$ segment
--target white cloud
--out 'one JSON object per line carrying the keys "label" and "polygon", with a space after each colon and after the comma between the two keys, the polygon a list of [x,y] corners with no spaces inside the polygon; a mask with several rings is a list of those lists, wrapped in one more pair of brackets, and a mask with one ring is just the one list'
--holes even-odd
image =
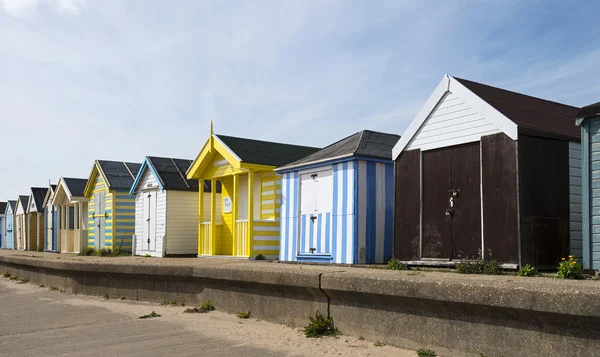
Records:
{"label": "white cloud", "polygon": [[15,16],[22,16],[31,14],[36,8],[38,6],[39,0],[0,0],[0,5],[3,10],[10,15]]}
{"label": "white cloud", "polygon": [[88,0],[7,0],[0,0],[0,7],[8,14],[17,17],[29,16],[35,13],[41,3],[52,6],[60,15],[80,15],[82,10],[87,6]]}
{"label": "white cloud", "polygon": [[79,15],[83,9],[83,8],[87,6],[87,0],[57,0],[56,6],[57,6],[59,13],[69,15]]}

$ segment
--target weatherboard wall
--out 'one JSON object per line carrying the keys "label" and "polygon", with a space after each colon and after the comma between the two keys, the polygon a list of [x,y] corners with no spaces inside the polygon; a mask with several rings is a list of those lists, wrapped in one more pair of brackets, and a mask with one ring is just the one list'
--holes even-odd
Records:
{"label": "weatherboard wall", "polygon": [[[157,257],[162,257],[163,247],[163,239],[166,233],[166,192],[159,189],[159,186],[151,170],[145,169],[141,179],[138,184],[138,189],[135,196],[135,255],[143,255],[148,254]],[[144,235],[144,225],[148,224],[144,216],[144,206],[146,202],[145,198],[149,194],[156,195],[156,216],[152,218],[152,223],[155,227],[155,237],[156,241],[154,249],[150,248],[148,241],[149,237]],[[149,191],[143,188],[151,188]]]}
{"label": "weatherboard wall", "polygon": [[[135,198],[130,196],[128,191],[124,190],[109,190],[104,180],[100,174],[97,174],[91,191],[92,193],[89,198],[88,211],[88,246],[98,249],[102,248],[121,249],[129,252],[132,248],[132,237],[135,232]],[[104,193],[105,197],[104,208],[105,213],[104,246],[95,247],[95,236],[96,232],[94,228],[96,224],[95,218],[96,210],[95,201],[100,193]]]}
{"label": "weatherboard wall", "polygon": [[0,213],[0,248],[4,248],[5,244],[6,234],[6,217],[4,213]]}
{"label": "weatherboard wall", "polygon": [[[170,255],[197,255],[198,247],[198,226],[197,222],[198,218],[198,193],[194,191],[184,191],[166,190],[166,245],[165,254]],[[204,200],[210,201],[210,192],[203,192]]]}
{"label": "weatherboard wall", "polygon": [[600,117],[594,117],[585,120],[582,125],[582,187],[583,191],[582,200],[582,252],[584,268],[597,270],[600,269]]}
{"label": "weatherboard wall", "polygon": [[[281,240],[280,259],[284,261],[306,261],[340,263],[344,264],[383,263],[392,257],[393,219],[393,164],[389,163],[361,160],[351,160],[333,164],[326,164],[316,167],[283,173],[281,208]],[[302,201],[307,200],[306,191],[303,196],[302,189],[307,190],[312,173],[321,175],[321,182],[309,190],[315,190],[315,198],[322,201],[316,203],[317,209],[314,215]],[[325,198],[331,202],[323,202]]]}
{"label": "weatherboard wall", "polygon": [[569,142],[569,175],[570,197],[570,248],[571,254],[575,256],[581,261],[583,253],[582,240],[582,160],[581,143]]}
{"label": "weatherboard wall", "polygon": [[12,208],[9,203],[7,206],[6,215],[6,234],[3,248],[8,249],[15,249],[14,238],[15,237],[14,232],[15,229],[14,224],[14,213]]}

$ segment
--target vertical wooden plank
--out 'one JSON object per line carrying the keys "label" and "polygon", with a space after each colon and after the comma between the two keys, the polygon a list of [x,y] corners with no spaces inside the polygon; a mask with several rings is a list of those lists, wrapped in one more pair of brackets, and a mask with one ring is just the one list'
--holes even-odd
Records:
{"label": "vertical wooden plank", "polygon": [[483,235],[485,250],[484,254],[487,258],[488,248],[492,251],[493,259],[506,263],[518,263],[518,208],[517,191],[518,187],[517,174],[517,159],[516,142],[503,133],[485,136],[481,138],[482,189],[483,199]]}
{"label": "vertical wooden plank", "polygon": [[582,140],[581,151],[582,149],[582,247],[583,263],[584,269],[588,269],[592,268],[590,242],[591,244],[591,217],[590,213],[591,201],[590,176],[590,152],[591,148],[589,134],[590,136],[589,126],[590,120],[585,120],[581,126],[582,134],[581,136]]}
{"label": "vertical wooden plank", "polygon": [[[198,204],[198,223],[197,221],[198,229],[198,252],[197,250],[198,255],[206,254],[207,252],[204,251],[204,244],[203,240],[208,238],[204,236],[202,223],[204,222],[204,208],[203,210],[204,204],[204,180],[200,179],[198,183],[199,185],[199,190],[198,195],[199,193]],[[211,187],[211,192],[213,189]]]}
{"label": "vertical wooden plank", "polygon": [[555,268],[561,258],[569,254],[569,238],[570,228],[569,205],[569,176],[568,141],[522,135],[519,135],[519,187],[520,201],[522,264],[530,264],[540,268]]}
{"label": "vertical wooden plank", "polygon": [[420,224],[421,202],[420,204],[421,170],[420,166],[421,158],[421,154],[420,150],[403,151],[395,162],[394,217],[393,228],[394,244],[394,255],[397,259],[404,260],[415,260],[419,259],[420,240]]}
{"label": "vertical wooden plank", "polygon": [[252,244],[253,238],[253,232],[254,210],[254,170],[249,170],[248,177],[248,217],[247,230],[248,232],[246,238],[246,250],[243,255],[253,256],[253,248]]}
{"label": "vertical wooden plank", "polygon": [[213,177],[211,180],[211,208],[210,229],[209,250],[208,255],[217,255],[216,248],[216,209],[217,211],[216,202],[216,181]]}
{"label": "vertical wooden plank", "polygon": [[238,195],[239,175],[234,173],[233,179],[232,212],[232,237],[233,241],[232,250],[232,255],[235,256],[239,255],[238,246],[239,241],[240,237],[237,231],[238,227],[237,221],[238,217],[237,215],[238,209]]}

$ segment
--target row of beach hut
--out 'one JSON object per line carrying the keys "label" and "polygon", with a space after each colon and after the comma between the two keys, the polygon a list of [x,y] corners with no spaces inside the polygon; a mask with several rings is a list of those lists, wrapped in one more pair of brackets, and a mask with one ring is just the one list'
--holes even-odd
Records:
{"label": "row of beach hut", "polygon": [[194,160],[148,156],[140,163],[95,160],[88,178],[60,178],[55,185],[31,188],[29,193],[0,204],[0,248],[75,253],[87,247],[117,249],[137,255],[256,258],[277,259],[284,261],[353,264],[381,264],[393,257],[411,264],[451,266],[461,259],[483,254],[513,268],[527,264],[542,268],[555,267],[560,258],[573,253],[587,268],[600,270],[600,103],[581,109],[446,75],[402,135],[363,130],[322,148],[286,144],[215,134],[211,123],[210,135]]}

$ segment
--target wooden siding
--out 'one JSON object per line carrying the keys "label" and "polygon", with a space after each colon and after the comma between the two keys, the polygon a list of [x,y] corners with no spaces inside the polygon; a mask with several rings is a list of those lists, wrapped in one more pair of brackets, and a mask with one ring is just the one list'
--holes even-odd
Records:
{"label": "wooden siding", "polygon": [[198,227],[197,220],[198,192],[176,191],[166,191],[166,244],[165,255],[177,254],[196,255],[198,251]]}
{"label": "wooden siding", "polygon": [[519,175],[519,196],[521,251],[521,265],[530,264],[539,268],[555,268],[562,257],[569,255],[569,145],[567,141],[521,135],[519,135],[518,147]]}
{"label": "wooden siding", "polygon": [[94,217],[95,211],[95,195],[101,192],[105,192],[105,211],[108,215],[105,221],[105,231],[104,238],[105,242],[112,242],[112,227],[113,223],[112,216],[112,197],[105,182],[100,174],[96,174],[92,188],[90,197],[86,197],[89,199],[88,206],[88,246],[92,247],[96,249],[105,248],[103,247],[95,247],[95,227],[96,225]]}
{"label": "wooden siding", "polygon": [[280,224],[278,221],[270,220],[255,220],[253,226],[252,249],[252,258],[261,253],[267,259],[276,259],[279,257],[280,247]]}
{"label": "wooden siding", "polygon": [[357,226],[357,234],[354,240],[354,250],[355,254],[353,262],[360,264],[378,264],[385,263],[392,257],[393,249],[393,218],[394,180],[394,164],[359,160],[358,165],[356,214]]}
{"label": "wooden siding", "polygon": [[254,217],[259,217],[263,220],[279,220],[280,216],[281,188],[281,176],[276,174],[275,172],[263,172],[257,175],[255,191],[255,204],[260,205],[260,215]]}
{"label": "wooden siding", "polygon": [[586,217],[587,222],[583,223],[587,225],[585,237],[587,241],[582,245],[585,249],[583,255],[587,264],[592,269],[600,269],[600,120],[595,119],[589,119],[584,122],[586,133],[583,142],[587,151],[584,155],[587,159],[587,177],[584,184],[587,192],[587,203],[585,209],[588,213]]}
{"label": "wooden siding", "polygon": [[[166,192],[160,190],[155,177],[149,169],[145,169],[143,175],[138,184],[138,189],[135,196],[135,254],[143,256],[147,254],[157,257],[162,257],[163,247],[163,238],[166,234],[167,196]],[[147,241],[148,237],[145,237],[143,233],[143,225],[147,223],[144,218],[144,198],[148,195],[148,191],[144,191],[145,188],[154,188],[151,193],[156,195],[156,217],[152,217],[156,226],[155,235],[156,243],[153,251],[149,250]],[[196,211],[197,203],[194,207],[194,212]],[[191,193],[196,196],[196,192]]]}
{"label": "wooden siding", "polygon": [[0,214],[0,248],[5,248],[6,230],[6,217],[4,214]]}
{"label": "wooden siding", "polygon": [[503,133],[481,137],[481,163],[483,215],[483,233],[484,241],[483,245],[484,257],[488,258],[489,249],[491,250],[492,258],[504,263],[519,264],[519,258],[518,200],[517,191],[517,142]]}
{"label": "wooden siding", "polygon": [[[300,202],[301,193],[300,189],[299,172],[290,172],[283,175],[282,185],[281,214],[281,248],[280,259],[287,261],[298,261],[299,256],[302,261],[326,261],[335,263],[350,264],[355,263],[356,250],[355,246],[357,225],[356,216],[356,191],[357,161],[350,161],[331,165],[332,175],[332,193],[331,223],[329,227],[324,223],[322,236],[330,236],[329,245],[324,251],[331,254],[324,254],[318,257],[312,257],[308,255],[298,255],[302,252],[300,245],[301,241]],[[321,221],[326,222],[326,218],[322,216]],[[311,170],[306,170],[307,174]]]}
{"label": "wooden siding", "polygon": [[9,204],[6,215],[6,235],[4,248],[9,249],[15,249],[15,232],[16,228],[15,223],[15,218],[12,209]]}
{"label": "wooden siding", "polygon": [[451,92],[447,92],[429,115],[426,120],[408,144],[405,150],[421,149],[422,151],[451,146],[477,141],[484,135],[499,133],[500,131],[496,124],[491,120],[472,107],[464,98],[459,97]]}
{"label": "wooden siding", "polygon": [[25,218],[27,221],[26,225],[27,229],[26,237],[27,239],[27,244],[26,249],[30,251],[36,251],[40,248],[43,248],[44,238],[44,229],[43,231],[44,223],[44,213],[34,212],[32,213],[28,213]]}
{"label": "wooden siding", "polygon": [[570,254],[574,255],[581,262],[583,256],[582,235],[582,161],[581,144],[576,142],[569,142],[569,175],[570,197]]}
{"label": "wooden siding", "polygon": [[394,256],[398,259],[407,261],[420,259],[420,230],[421,208],[421,150],[403,151],[395,162],[394,220]]}

